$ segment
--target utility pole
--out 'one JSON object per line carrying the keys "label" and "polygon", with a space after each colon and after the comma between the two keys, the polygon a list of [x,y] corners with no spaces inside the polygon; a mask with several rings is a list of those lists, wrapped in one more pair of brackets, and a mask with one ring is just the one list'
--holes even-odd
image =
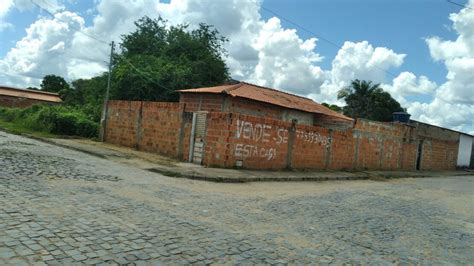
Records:
{"label": "utility pole", "polygon": [[99,137],[101,142],[104,142],[105,138],[106,124],[107,123],[108,107],[109,96],[111,79],[112,64],[112,60],[114,49],[114,43],[112,40],[111,45],[111,49],[109,62],[108,73],[108,77],[106,93],[105,97],[104,102],[101,121],[101,125]]}

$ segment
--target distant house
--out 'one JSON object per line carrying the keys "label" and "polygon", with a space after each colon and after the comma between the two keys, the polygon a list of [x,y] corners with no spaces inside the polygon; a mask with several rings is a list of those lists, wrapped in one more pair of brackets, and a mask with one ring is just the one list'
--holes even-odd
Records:
{"label": "distant house", "polygon": [[474,136],[467,133],[454,130],[433,125],[414,120],[410,120],[408,125],[418,128],[419,134],[426,136],[430,136],[427,138],[435,138],[452,136],[451,139],[458,141],[458,145],[457,160],[456,166],[459,168],[469,168],[474,169]]}
{"label": "distant house", "polygon": [[7,107],[25,108],[35,104],[39,104],[43,103],[50,104],[58,104],[63,102],[57,93],[53,93],[34,90],[21,89],[3,86],[0,86],[0,106]]}
{"label": "distant house", "polygon": [[469,168],[474,169],[474,136],[464,133],[460,133],[459,148],[457,162],[457,166],[463,168]]}
{"label": "distant house", "polygon": [[327,126],[338,126],[348,127],[352,126],[353,119],[332,110],[307,98],[287,93],[281,91],[244,82],[240,82],[236,84],[184,90],[179,90],[180,94],[180,103],[184,104],[185,111],[192,112],[198,111],[221,112],[231,112],[286,121],[290,121],[297,120],[298,124]]}

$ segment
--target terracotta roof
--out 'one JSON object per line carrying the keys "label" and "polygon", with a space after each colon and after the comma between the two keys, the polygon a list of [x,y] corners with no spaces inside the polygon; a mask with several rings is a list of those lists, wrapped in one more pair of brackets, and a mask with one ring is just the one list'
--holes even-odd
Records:
{"label": "terracotta roof", "polygon": [[182,90],[178,91],[182,93],[205,93],[226,94],[235,97],[240,97],[267,103],[284,107],[303,111],[313,113],[323,114],[340,118],[349,121],[353,121],[353,119],[343,115],[315,102],[311,99],[288,93],[278,90],[260,86],[244,82],[236,84],[202,88]]}
{"label": "terracotta roof", "polygon": [[57,93],[53,93],[33,90],[22,89],[2,86],[0,86],[0,95],[15,97],[22,98],[32,99],[41,101],[50,102],[57,102],[55,103],[62,102],[62,101]]}

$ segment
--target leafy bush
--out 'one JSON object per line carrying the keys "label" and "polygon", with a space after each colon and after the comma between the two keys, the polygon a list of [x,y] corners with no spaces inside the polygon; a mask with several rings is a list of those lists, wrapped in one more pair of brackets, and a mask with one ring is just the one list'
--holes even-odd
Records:
{"label": "leafy bush", "polygon": [[95,116],[86,113],[80,108],[68,106],[58,106],[36,105],[25,109],[9,108],[0,108],[0,119],[1,119],[7,122],[12,122],[20,124],[29,129],[47,132],[55,134],[87,137],[90,138],[97,137],[99,130],[99,123],[92,120]]}

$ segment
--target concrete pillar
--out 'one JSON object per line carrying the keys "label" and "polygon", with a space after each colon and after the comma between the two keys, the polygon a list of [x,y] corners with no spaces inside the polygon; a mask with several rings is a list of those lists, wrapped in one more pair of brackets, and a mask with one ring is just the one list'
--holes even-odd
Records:
{"label": "concrete pillar", "polygon": [[328,169],[331,161],[332,145],[332,138],[333,130],[331,129],[329,129],[329,138],[331,141],[329,146],[327,148],[326,146],[325,157],[325,169]]}
{"label": "concrete pillar", "polygon": [[296,127],[297,121],[295,120],[293,120],[291,126],[289,130],[288,143],[287,153],[286,162],[287,168],[290,169],[292,168],[292,154],[293,148],[296,132]]}
{"label": "concrete pillar", "polygon": [[136,128],[136,138],[135,149],[139,151],[140,147],[139,143],[141,142],[143,131],[142,126],[143,108],[143,101],[140,102],[140,107],[137,115],[137,119],[135,124]]}
{"label": "concrete pillar", "polygon": [[180,119],[181,119],[180,123],[180,127],[178,137],[178,145],[177,156],[179,160],[183,160],[183,150],[185,130],[185,126],[187,118],[185,111],[185,104],[182,109],[180,111]]}
{"label": "concrete pillar", "polygon": [[357,169],[358,165],[359,147],[360,137],[358,133],[354,132],[353,133],[353,137],[355,134],[356,140],[354,152],[353,165],[352,169]]}

